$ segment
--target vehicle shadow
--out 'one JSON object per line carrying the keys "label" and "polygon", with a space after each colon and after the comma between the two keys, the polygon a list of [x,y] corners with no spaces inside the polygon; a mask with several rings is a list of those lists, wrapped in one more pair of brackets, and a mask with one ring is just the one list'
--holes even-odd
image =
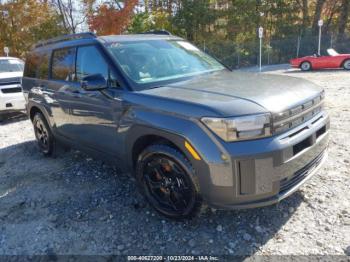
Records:
{"label": "vehicle shadow", "polygon": [[19,112],[15,112],[17,113],[10,113],[2,116],[2,119],[0,119],[0,126],[1,126],[17,122],[18,122],[29,119],[28,118],[28,117],[25,113]]}
{"label": "vehicle shadow", "polygon": [[[102,254],[117,255],[121,254],[138,255],[170,254],[193,255],[234,255],[245,256],[254,254],[267,242],[278,235],[278,231],[285,225],[303,200],[303,193],[297,192],[277,205],[256,209],[233,211],[226,211],[207,209],[200,217],[186,221],[174,221],[157,214],[145,201],[138,192],[136,184],[129,174],[119,174],[116,167],[110,166],[74,150],[59,154],[54,158],[45,158],[38,152],[35,141],[28,141],[0,149],[0,204],[2,208],[0,218],[4,236],[20,233],[11,225],[19,223],[30,228],[39,226],[48,229],[37,236],[35,230],[21,237],[20,243],[7,241],[2,248],[4,252],[19,244],[29,253],[36,254],[38,247],[45,248],[56,254]],[[35,245],[31,241],[34,237],[37,239]],[[67,229],[71,237],[67,241]],[[46,239],[53,239],[49,243]]]}

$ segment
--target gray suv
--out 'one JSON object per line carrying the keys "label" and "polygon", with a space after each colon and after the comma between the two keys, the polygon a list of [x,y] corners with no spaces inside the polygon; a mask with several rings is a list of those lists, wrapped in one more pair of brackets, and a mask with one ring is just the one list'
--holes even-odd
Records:
{"label": "gray suv", "polygon": [[39,43],[27,56],[23,81],[23,88],[27,104],[27,111],[32,122],[39,147],[44,155],[51,155],[58,142],[77,148],[118,166],[135,177],[141,192],[152,206],[163,215],[177,219],[194,217],[205,203],[216,208],[233,209],[259,207],[275,203],[295,192],[301,185],[315,173],[325,159],[329,133],[329,116],[323,109],[324,91],[310,82],[289,77],[238,72],[232,72],[214,59],[183,39],[175,36],[150,34],[95,37],[91,32],[65,36]]}

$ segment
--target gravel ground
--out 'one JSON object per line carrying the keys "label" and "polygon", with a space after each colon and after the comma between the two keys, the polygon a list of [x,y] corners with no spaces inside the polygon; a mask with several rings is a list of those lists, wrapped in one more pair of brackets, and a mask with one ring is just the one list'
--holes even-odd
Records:
{"label": "gravel ground", "polygon": [[0,126],[0,254],[23,254],[27,255],[40,254],[112,254],[145,255],[174,254],[183,255],[198,254],[229,255],[276,254],[301,255],[350,254],[350,151],[350,81],[349,72],[339,70],[306,73],[290,70],[268,72],[308,79],[326,88],[326,104],[332,119],[332,126],[329,153],[329,158],[324,167],[305,185],[295,194],[276,205],[258,209],[237,211],[223,211],[209,210],[197,219],[185,222],[170,221],[155,213],[136,192],[135,184],[127,174],[119,174],[116,168],[104,164],[77,151],[60,152],[53,158],[44,158],[37,150],[30,121],[24,118],[8,121]]}

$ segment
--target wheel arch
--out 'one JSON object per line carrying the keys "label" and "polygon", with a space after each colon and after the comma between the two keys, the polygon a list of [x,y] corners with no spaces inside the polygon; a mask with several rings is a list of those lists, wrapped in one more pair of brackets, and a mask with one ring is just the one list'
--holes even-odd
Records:
{"label": "wheel arch", "polygon": [[181,149],[173,142],[167,138],[163,136],[151,134],[147,134],[140,137],[134,142],[131,153],[132,161],[132,167],[135,168],[136,162],[138,157],[143,150],[149,146],[153,144],[165,144],[170,146],[178,150],[182,153],[183,153]]}
{"label": "wheel arch", "polygon": [[32,122],[34,119],[34,117],[36,113],[40,113],[43,114],[42,110],[40,109],[38,109],[40,108],[36,106],[32,106],[30,109],[29,113],[29,117]]}
{"label": "wheel arch", "polygon": [[36,113],[42,113],[45,118],[51,129],[51,131],[53,126],[52,123],[52,119],[51,119],[49,114],[44,106],[40,105],[35,103],[28,105],[28,115],[30,120],[33,121],[33,119]]}
{"label": "wheel arch", "polygon": [[153,144],[164,144],[169,145],[176,149],[180,152],[184,154],[184,156],[190,160],[190,156],[191,157],[185,148],[184,143],[187,140],[182,135],[176,134],[163,130],[155,128],[142,126],[133,127],[126,139],[126,154],[127,164],[130,170],[134,171],[135,166],[138,157],[141,152],[147,147]]}
{"label": "wheel arch", "polygon": [[350,61],[350,57],[348,57],[344,59],[341,64],[340,67],[344,67],[344,65],[346,61]]}

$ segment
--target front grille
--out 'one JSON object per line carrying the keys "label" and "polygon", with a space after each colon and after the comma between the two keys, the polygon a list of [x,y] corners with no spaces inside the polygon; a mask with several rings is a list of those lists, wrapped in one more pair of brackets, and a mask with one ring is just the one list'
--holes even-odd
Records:
{"label": "front grille", "polygon": [[287,191],[292,188],[304,179],[310,174],[310,172],[314,170],[320,163],[321,162],[325,152],[324,151],[321,153],[314,159],[305,166],[299,170],[295,172],[292,176],[284,179],[280,181],[280,193],[283,193]]}
{"label": "front grille", "polygon": [[0,86],[9,85],[13,85],[20,84],[21,82],[21,78],[17,77],[16,78],[12,78],[0,79]]}
{"label": "front grille", "polygon": [[2,93],[6,94],[13,93],[17,93],[22,92],[22,89],[20,87],[17,87],[13,88],[6,88],[0,89]]}
{"label": "front grille", "polygon": [[279,113],[273,114],[273,134],[277,134],[281,133],[298,126],[303,123],[307,121],[317,114],[323,110],[324,98],[324,91],[321,94],[314,98],[302,104],[292,108]]}
{"label": "front grille", "polygon": [[5,83],[0,83],[0,86],[14,85],[18,85],[21,83],[19,82],[3,82]]}

